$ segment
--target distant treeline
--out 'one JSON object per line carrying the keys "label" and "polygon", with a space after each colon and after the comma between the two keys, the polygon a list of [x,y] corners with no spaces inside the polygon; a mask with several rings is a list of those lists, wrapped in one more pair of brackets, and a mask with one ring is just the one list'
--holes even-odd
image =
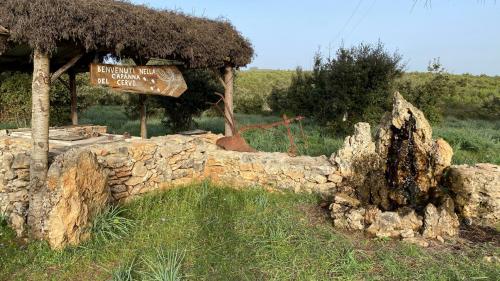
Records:
{"label": "distant treeline", "polygon": [[[500,99],[500,76],[495,76],[464,74],[447,74],[455,89],[452,96],[446,97],[441,97],[446,105],[443,109],[445,116],[452,116],[460,118],[483,119],[497,119],[499,114],[498,110]],[[285,89],[290,86],[291,81],[296,72],[291,70],[263,70],[253,69],[238,72],[235,87],[235,107],[237,111],[245,113],[252,113],[269,112],[270,108],[267,99],[271,94],[274,89]],[[397,79],[400,82],[410,82],[416,84],[421,84],[432,79],[433,74],[426,72],[405,72],[402,77]],[[495,105],[497,109],[496,115],[494,111]],[[399,90],[404,94],[404,89]]]}

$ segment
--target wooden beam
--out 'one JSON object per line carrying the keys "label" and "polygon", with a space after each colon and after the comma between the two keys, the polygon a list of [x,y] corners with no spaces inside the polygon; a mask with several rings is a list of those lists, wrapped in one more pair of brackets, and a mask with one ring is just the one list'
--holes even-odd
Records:
{"label": "wooden beam", "polygon": [[71,115],[72,125],[78,125],[77,101],[77,95],[76,78],[76,74],[73,70],[68,72],[69,78],[69,87],[71,98]]}
{"label": "wooden beam", "polygon": [[147,139],[147,119],[146,102],[147,96],[143,94],[141,94],[140,96],[139,94],[140,110],[140,130],[141,138],[143,139]]}
{"label": "wooden beam", "polygon": [[67,63],[52,74],[51,79],[52,84],[54,82],[63,74],[69,69],[75,65],[83,56],[83,54],[79,54],[73,58]]}
{"label": "wooden beam", "polygon": [[27,222],[32,236],[38,238],[42,238],[43,234],[43,226],[42,224],[45,205],[43,194],[43,190],[46,184],[48,168],[49,136],[49,122],[50,104],[49,100],[50,86],[51,81],[50,76],[50,59],[48,55],[35,49],[33,59],[32,104],[32,119],[31,123],[32,139],[32,147],[30,167],[29,206]]}
{"label": "wooden beam", "polygon": [[[233,68],[230,66],[226,66],[224,70],[224,75],[225,95],[224,93],[225,106],[224,104],[226,120],[232,120],[230,117],[234,115],[233,104],[233,84],[234,77]],[[231,126],[228,121],[226,121],[225,126],[225,136],[232,136],[233,132]]]}

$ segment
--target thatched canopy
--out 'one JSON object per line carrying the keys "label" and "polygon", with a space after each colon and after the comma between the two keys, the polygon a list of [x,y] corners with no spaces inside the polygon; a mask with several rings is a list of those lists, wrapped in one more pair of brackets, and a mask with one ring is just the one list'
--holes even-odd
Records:
{"label": "thatched canopy", "polygon": [[198,18],[169,11],[164,11],[131,4],[124,1],[102,0],[0,0],[0,25],[6,28],[0,28],[0,70],[32,70],[32,57],[33,49],[37,48],[51,55],[51,68],[56,69],[78,54],[85,54],[79,63],[80,71],[97,56],[101,57],[111,53],[118,57],[133,58],[144,63],[149,59],[154,58],[181,61],[187,68],[214,68],[229,65],[237,67],[249,64],[253,56],[252,45],[227,21]]}

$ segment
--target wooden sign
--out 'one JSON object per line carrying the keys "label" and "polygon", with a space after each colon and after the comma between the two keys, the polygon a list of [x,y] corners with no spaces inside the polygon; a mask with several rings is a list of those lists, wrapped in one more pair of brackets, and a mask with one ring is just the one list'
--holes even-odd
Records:
{"label": "wooden sign", "polygon": [[118,65],[96,64],[91,64],[90,69],[91,84],[97,86],[106,86],[118,91],[135,93],[140,94],[148,94],[175,97],[179,97],[187,90],[187,86],[182,74],[176,66],[130,66]]}

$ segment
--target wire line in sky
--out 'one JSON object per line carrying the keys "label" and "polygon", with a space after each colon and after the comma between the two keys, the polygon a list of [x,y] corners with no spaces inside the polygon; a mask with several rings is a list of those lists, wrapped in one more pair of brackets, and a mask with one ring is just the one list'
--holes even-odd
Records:
{"label": "wire line in sky", "polygon": [[363,1],[364,0],[359,0],[359,1],[355,8],[346,22],[340,30],[334,40],[330,41],[330,43],[329,45],[335,44],[337,41],[341,36],[345,29],[350,23],[353,18],[358,11]]}
{"label": "wire line in sky", "polygon": [[344,39],[347,40],[354,32],[364,20],[368,15],[371,11],[375,5],[377,1],[378,0],[373,0],[371,5],[370,6],[359,20],[354,26]]}

